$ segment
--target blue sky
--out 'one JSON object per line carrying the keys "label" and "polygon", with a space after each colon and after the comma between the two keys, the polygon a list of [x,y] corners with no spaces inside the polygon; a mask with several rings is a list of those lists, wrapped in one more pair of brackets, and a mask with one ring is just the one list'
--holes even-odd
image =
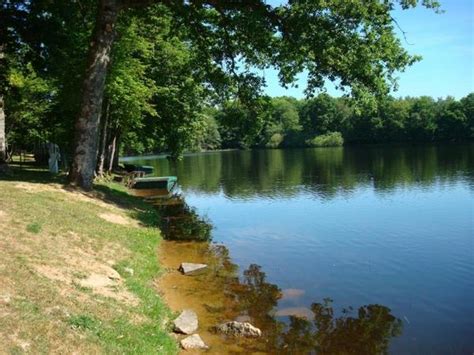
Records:
{"label": "blue sky", "polygon": [[[422,55],[423,59],[399,74],[399,87],[393,96],[415,96],[428,95],[436,98],[450,95],[459,99],[474,91],[474,0],[440,0],[445,13],[437,14],[431,10],[421,7],[404,11],[398,10],[393,13],[400,26],[406,33],[408,44],[402,38],[402,43],[409,53]],[[265,70],[264,74],[267,84],[266,93],[271,96],[292,96],[300,98],[304,97],[305,75],[301,74],[298,81],[299,87],[286,89],[279,85],[276,70]],[[340,95],[336,90],[328,85],[328,92],[333,95]],[[278,1],[269,1],[270,4]],[[399,30],[397,35],[402,36]]]}

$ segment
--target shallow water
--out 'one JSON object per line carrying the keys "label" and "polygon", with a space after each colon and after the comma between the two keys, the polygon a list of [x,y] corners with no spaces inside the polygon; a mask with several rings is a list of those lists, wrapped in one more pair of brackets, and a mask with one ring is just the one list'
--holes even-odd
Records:
{"label": "shallow water", "polygon": [[134,162],[155,166],[157,175],[177,175],[186,203],[213,225],[212,240],[225,246],[230,254],[230,262],[238,267],[240,279],[229,286],[226,294],[243,305],[231,314],[246,316],[268,333],[263,351],[289,353],[382,352],[420,354],[473,354],[474,347],[474,145],[459,145],[400,147],[372,147],[218,152],[192,155],[175,164],[163,159],[139,159]]}

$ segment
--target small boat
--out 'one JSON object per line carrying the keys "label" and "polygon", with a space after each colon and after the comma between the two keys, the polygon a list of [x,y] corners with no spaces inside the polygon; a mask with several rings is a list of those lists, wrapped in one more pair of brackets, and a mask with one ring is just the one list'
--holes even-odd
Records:
{"label": "small boat", "polygon": [[145,174],[149,174],[153,173],[154,169],[152,166],[147,166],[143,165],[143,166],[132,164],[124,164],[124,169],[128,172],[144,172]]}
{"label": "small boat", "polygon": [[166,176],[164,177],[151,177],[135,178],[132,183],[131,187],[135,189],[166,189],[167,191],[171,191],[177,183],[177,176]]}

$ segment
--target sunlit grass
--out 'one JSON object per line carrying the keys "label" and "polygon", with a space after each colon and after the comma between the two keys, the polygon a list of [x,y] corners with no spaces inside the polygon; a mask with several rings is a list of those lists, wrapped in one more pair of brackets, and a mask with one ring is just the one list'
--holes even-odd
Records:
{"label": "sunlit grass", "polygon": [[[128,195],[124,187],[111,183],[101,183],[92,195],[67,190],[61,185],[62,177],[48,178],[48,172],[14,169],[13,174],[0,182],[0,247],[2,254],[0,265],[0,295],[10,302],[0,303],[0,348],[12,353],[66,353],[73,349],[80,353],[112,353],[171,354],[177,352],[176,342],[168,335],[167,325],[170,314],[153,287],[153,281],[160,272],[156,252],[161,237],[156,225],[156,215],[151,207],[141,200]],[[131,295],[133,302],[100,294],[83,283],[94,272],[100,273],[113,268],[121,275],[117,286],[107,288],[113,295]],[[114,224],[98,216],[105,211],[122,216],[131,222],[127,225]]]}

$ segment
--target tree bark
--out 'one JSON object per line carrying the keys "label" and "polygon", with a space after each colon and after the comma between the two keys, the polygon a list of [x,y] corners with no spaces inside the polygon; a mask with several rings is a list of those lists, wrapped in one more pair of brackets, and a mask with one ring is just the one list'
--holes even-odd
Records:
{"label": "tree bark", "polygon": [[6,140],[5,125],[5,121],[4,104],[3,95],[0,94],[0,164],[6,161],[7,157],[6,150]]}
{"label": "tree bark", "polygon": [[110,104],[108,101],[105,105],[105,111],[102,117],[102,123],[101,144],[99,152],[97,168],[97,175],[102,176],[104,173],[104,169],[107,151],[107,143],[109,135],[109,112]]}
{"label": "tree bark", "polygon": [[92,42],[89,51],[88,63],[83,84],[80,111],[75,124],[75,141],[73,155],[73,160],[69,176],[69,180],[71,184],[82,188],[86,190],[91,190],[92,186],[97,159],[97,152],[99,137],[98,133],[100,116],[101,111],[106,77],[110,59],[110,55],[115,36],[115,31],[114,29],[120,9],[120,0],[100,0],[95,29],[92,36]]}
{"label": "tree bark", "polygon": [[[3,89],[3,82],[0,85],[0,164],[7,160],[6,143],[5,118],[4,106]],[[4,44],[0,44],[0,69],[3,69],[4,64],[4,48],[5,48]],[[0,80],[4,81],[3,74]],[[2,70],[1,75],[4,71]]]}
{"label": "tree bark", "polygon": [[119,137],[120,133],[118,129],[116,128],[111,133],[109,139],[109,144],[107,150],[107,155],[106,164],[107,170],[108,172],[112,172],[114,168],[116,168],[118,165],[119,149],[118,151],[119,141]]}
{"label": "tree bark", "polygon": [[119,164],[120,146],[120,132],[118,132],[115,137],[115,140],[114,153],[112,157],[112,163],[110,169],[110,171],[114,171],[113,170],[118,168]]}

